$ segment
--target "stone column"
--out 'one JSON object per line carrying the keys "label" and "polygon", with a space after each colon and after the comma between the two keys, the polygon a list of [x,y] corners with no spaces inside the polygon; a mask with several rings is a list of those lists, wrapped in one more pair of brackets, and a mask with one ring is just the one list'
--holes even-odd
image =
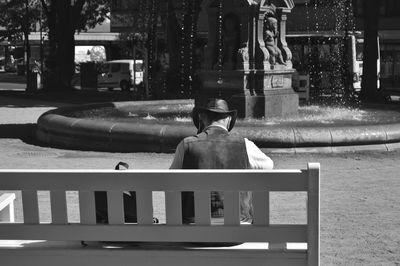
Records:
{"label": "stone column", "polygon": [[258,51],[257,55],[258,59],[257,69],[264,70],[270,70],[271,66],[269,61],[270,55],[266,47],[264,40],[264,21],[266,13],[266,9],[262,8],[261,6],[257,16],[257,35],[258,47]]}
{"label": "stone column", "polygon": [[287,68],[291,68],[293,67],[292,60],[292,54],[287,44],[286,39],[286,31],[287,13],[291,13],[291,9],[287,8],[277,8],[277,16],[279,24],[279,30],[280,34],[278,42],[278,46],[281,50],[283,55],[283,57],[286,62],[286,66]]}

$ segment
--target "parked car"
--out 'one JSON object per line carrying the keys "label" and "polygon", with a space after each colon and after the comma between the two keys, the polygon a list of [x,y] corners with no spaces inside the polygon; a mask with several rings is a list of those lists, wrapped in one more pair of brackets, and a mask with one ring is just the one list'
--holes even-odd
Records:
{"label": "parked car", "polygon": [[[124,91],[129,91],[133,84],[140,85],[143,81],[143,60],[133,60],[128,59],[124,60],[118,60],[108,61],[102,64],[99,69],[98,78],[98,88],[107,88],[112,91],[115,88],[120,88]],[[136,78],[133,78],[135,74]]]}
{"label": "parked car", "polygon": [[3,72],[5,71],[5,57],[0,57],[0,71]]}

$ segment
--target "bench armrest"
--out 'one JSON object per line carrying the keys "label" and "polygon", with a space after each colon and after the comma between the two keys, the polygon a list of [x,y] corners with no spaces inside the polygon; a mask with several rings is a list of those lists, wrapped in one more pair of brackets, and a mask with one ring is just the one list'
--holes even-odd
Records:
{"label": "bench armrest", "polygon": [[8,222],[12,223],[15,222],[14,207],[14,202],[16,198],[16,197],[15,193],[5,193],[0,196],[0,222]]}

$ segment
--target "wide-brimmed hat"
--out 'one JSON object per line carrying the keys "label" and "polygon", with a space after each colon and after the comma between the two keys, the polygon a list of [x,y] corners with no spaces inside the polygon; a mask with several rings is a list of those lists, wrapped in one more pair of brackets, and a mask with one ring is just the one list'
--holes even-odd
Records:
{"label": "wide-brimmed hat", "polygon": [[230,116],[231,116],[231,121],[229,126],[228,131],[231,131],[235,124],[237,116],[237,110],[230,110],[226,101],[222,99],[214,98],[210,98],[197,104],[193,109],[192,114],[192,118],[193,122],[197,129],[199,126],[199,116],[198,114],[202,112],[211,112],[221,114],[226,114]]}

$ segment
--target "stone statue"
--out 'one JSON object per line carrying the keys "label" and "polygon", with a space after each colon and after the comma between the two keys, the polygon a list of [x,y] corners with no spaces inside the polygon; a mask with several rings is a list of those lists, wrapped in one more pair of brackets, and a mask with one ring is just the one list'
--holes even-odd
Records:
{"label": "stone statue", "polygon": [[249,64],[249,54],[247,44],[247,42],[245,42],[241,45],[243,46],[238,50],[238,69],[244,69],[244,65],[247,64]]}
{"label": "stone statue", "polygon": [[275,16],[275,12],[276,8],[273,4],[271,4],[266,14],[264,26],[264,41],[267,49],[270,55],[270,61],[271,65],[275,65],[277,63],[281,64],[286,65],[286,64],[283,58],[282,52],[277,45],[277,40],[279,36],[278,26],[278,22]]}

